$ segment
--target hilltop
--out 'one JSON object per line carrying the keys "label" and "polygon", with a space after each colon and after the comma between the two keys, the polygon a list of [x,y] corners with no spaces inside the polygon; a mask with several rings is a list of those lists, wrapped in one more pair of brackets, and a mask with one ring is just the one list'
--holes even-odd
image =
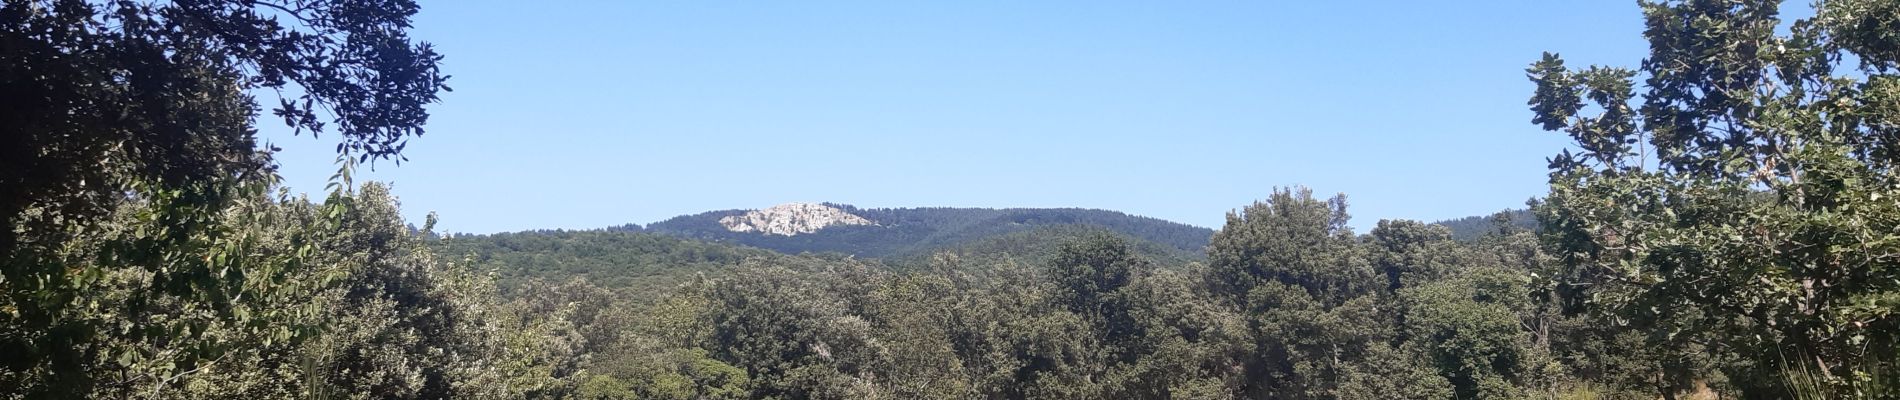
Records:
{"label": "hilltop", "polygon": [[792,203],[754,210],[720,210],[676,217],[643,226],[631,224],[608,228],[617,231],[632,231],[767,249],[789,254],[808,253],[839,253],[853,256],[886,259],[918,258],[937,251],[976,247],[995,248],[995,244],[984,240],[1013,234],[1035,242],[1050,242],[1085,231],[1102,230],[1152,245],[1138,246],[1147,254],[1158,259],[1199,259],[1214,230],[1170,221],[1106,210],[1071,208],[864,208],[832,203]]}

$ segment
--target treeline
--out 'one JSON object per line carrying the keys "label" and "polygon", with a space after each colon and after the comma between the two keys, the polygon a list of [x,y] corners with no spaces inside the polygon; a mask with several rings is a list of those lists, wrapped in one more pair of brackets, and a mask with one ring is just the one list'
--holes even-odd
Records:
{"label": "treeline", "polygon": [[1356,235],[1345,226],[1343,198],[1316,199],[1307,191],[1284,190],[1233,215],[1213,239],[1207,263],[1165,268],[1136,253],[1127,239],[1103,233],[1064,243],[1046,262],[1030,264],[1005,259],[976,262],[943,252],[923,270],[902,273],[859,260],[792,257],[763,261],[685,285],[650,306],[631,306],[607,298],[613,290],[575,281],[527,295],[550,309],[576,304],[600,328],[579,323],[588,348],[602,349],[573,393],[589,398],[1413,398],[1641,397],[1709,390],[1733,391],[1749,382],[1706,377],[1680,387],[1658,380],[1678,365],[1632,361],[1683,356],[1717,359],[1682,349],[1648,349],[1606,321],[1566,313],[1551,281],[1554,265],[1530,230],[1508,230],[1468,242],[1455,241],[1446,227],[1408,221],[1384,221],[1368,235]]}
{"label": "treeline", "polygon": [[[755,258],[723,273],[702,275],[651,303],[633,304],[610,289],[579,281],[531,284],[515,301],[586,318],[555,324],[578,326],[589,352],[575,353],[588,372],[568,383],[581,398],[1491,398],[1876,397],[1892,393],[1891,359],[1867,358],[1857,377],[1829,383],[1826,372],[1791,366],[1775,355],[1807,350],[1797,345],[1733,346],[1734,334],[1657,325],[1621,314],[1559,257],[1545,253],[1547,237],[1509,222],[1511,211],[1493,216],[1495,230],[1472,240],[1456,240],[1446,226],[1408,221],[1382,221],[1367,235],[1348,230],[1344,197],[1320,199],[1303,190],[1284,190],[1237,213],[1214,235],[1205,264],[1159,265],[1135,251],[1130,240],[1104,232],[1065,242],[1042,261],[952,252],[939,253],[925,268],[899,271],[870,260],[809,257]],[[1697,335],[1711,340],[1676,342],[1678,335]],[[1561,212],[1536,203],[1539,213]]]}
{"label": "treeline", "polygon": [[[1301,192],[1284,191],[1242,213],[1216,236],[1209,264],[1163,269],[1136,253],[1127,240],[1103,233],[1064,244],[1046,263],[1028,264],[1006,260],[975,263],[945,252],[924,271],[898,273],[860,261],[786,258],[684,286],[654,307],[617,310],[612,301],[579,302],[626,314],[639,327],[592,339],[607,347],[648,346],[640,351],[613,351],[609,354],[679,354],[702,358],[692,364],[718,368],[667,368],[680,360],[617,356],[595,357],[585,395],[594,398],[705,398],[717,393],[744,393],[730,398],[1086,398],[1382,397],[1410,393],[1414,399],[1501,393],[1519,396],[1563,389],[1556,357],[1521,325],[1554,318],[1535,297],[1526,268],[1537,263],[1534,239],[1522,231],[1471,246],[1452,242],[1446,228],[1395,221],[1364,237],[1347,232],[1329,204]],[[694,385],[684,392],[654,385],[668,380],[733,382],[727,386]],[[572,293],[605,293],[578,283],[565,286]],[[1288,268],[1271,260],[1308,259],[1307,265]],[[1466,343],[1484,344],[1488,350],[1460,354]],[[1308,236],[1327,245],[1281,239]],[[571,303],[572,295],[543,297]]]}

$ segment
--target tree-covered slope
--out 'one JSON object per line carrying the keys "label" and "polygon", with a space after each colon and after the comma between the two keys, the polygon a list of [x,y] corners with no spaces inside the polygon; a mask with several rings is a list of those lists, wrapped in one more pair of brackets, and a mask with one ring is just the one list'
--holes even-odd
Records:
{"label": "tree-covered slope", "polygon": [[1000,235],[1020,234],[1050,227],[1094,227],[1144,242],[1151,242],[1167,249],[1150,256],[1195,258],[1208,243],[1213,230],[1153,218],[1136,216],[1114,211],[1070,208],[1018,208],[1000,209],[978,208],[894,208],[862,209],[846,205],[826,204],[872,221],[875,225],[832,226],[814,232],[792,235],[773,235],[754,232],[734,232],[719,222],[723,218],[745,214],[746,210],[724,210],[677,217],[643,226],[627,225],[614,228],[762,248],[791,254],[834,252],[866,257],[895,259],[922,257],[938,251],[975,245],[982,240]]}

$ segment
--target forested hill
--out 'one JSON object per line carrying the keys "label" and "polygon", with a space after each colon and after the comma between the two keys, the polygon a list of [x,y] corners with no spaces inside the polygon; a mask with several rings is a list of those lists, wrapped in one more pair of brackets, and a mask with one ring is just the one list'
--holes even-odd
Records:
{"label": "forested hill", "polygon": [[[1144,246],[1159,258],[1200,258],[1213,233],[1211,229],[1113,211],[1071,208],[864,208],[829,203],[821,205],[800,205],[815,208],[827,208],[849,214],[830,218],[861,218],[865,221],[836,224],[793,234],[775,234],[758,231],[737,231],[729,222],[744,219],[755,210],[724,210],[677,217],[643,226],[623,225],[610,230],[636,231],[768,249],[790,254],[834,252],[865,257],[892,259],[921,257],[937,251],[986,246],[985,239],[1011,234],[1024,235],[1030,232],[1056,233],[1092,229],[1102,229],[1142,242],[1151,242],[1158,246]],[[781,215],[754,217],[755,221],[798,220],[809,216]]]}
{"label": "forested hill", "polygon": [[[482,268],[498,271],[504,287],[513,287],[528,280],[559,282],[581,277],[599,286],[634,293],[658,294],[701,273],[719,276],[751,260],[777,265],[854,256],[884,259],[884,267],[901,269],[926,265],[938,254],[953,254],[969,264],[992,264],[1012,260],[1040,266],[1051,261],[1062,245],[1105,234],[1126,240],[1132,252],[1165,267],[1205,260],[1205,252],[1184,247],[1204,246],[1213,231],[1165,221],[1103,210],[934,208],[864,210],[841,205],[821,205],[863,219],[863,225],[833,225],[794,235],[730,231],[720,219],[745,214],[748,210],[717,211],[673,218],[644,229],[636,225],[584,231],[545,230],[481,235],[460,235],[435,243],[436,251],[456,257],[467,257]],[[1475,216],[1433,223],[1447,227],[1451,238],[1467,242],[1499,231],[1496,215],[1488,217]],[[1526,209],[1501,212],[1512,219],[1505,223],[1528,230],[1526,223],[1536,222]],[[812,253],[818,257],[800,257],[799,253]]]}

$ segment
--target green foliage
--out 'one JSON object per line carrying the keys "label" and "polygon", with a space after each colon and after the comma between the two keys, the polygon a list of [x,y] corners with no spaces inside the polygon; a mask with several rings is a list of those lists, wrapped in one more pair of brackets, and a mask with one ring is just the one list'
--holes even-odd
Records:
{"label": "green foliage", "polygon": [[[1229,213],[1225,227],[1214,235],[1209,250],[1209,264],[1220,286],[1217,292],[1232,298],[1244,306],[1266,305],[1252,301],[1258,296],[1278,297],[1281,285],[1301,291],[1323,305],[1334,306],[1377,287],[1371,269],[1347,224],[1346,203],[1343,195],[1324,200],[1312,198],[1310,190],[1302,188],[1297,191],[1279,188],[1268,200],[1247,207],[1238,213]],[[1264,288],[1270,293],[1256,295],[1254,290]]]}
{"label": "green foliage", "polygon": [[1450,381],[1433,369],[1413,361],[1425,357],[1420,349],[1400,350],[1381,343],[1370,346],[1364,358],[1343,370],[1338,385],[1337,397],[1347,399],[1368,399],[1372,398],[1407,399],[1478,398],[1469,393],[1456,393]]}
{"label": "green foliage", "polygon": [[[603,370],[581,386],[577,397],[584,399],[674,399],[683,400],[706,399],[743,399],[750,395],[749,381],[745,371],[711,358],[705,351],[696,349],[673,349],[644,354],[633,360],[621,360],[619,365],[602,365]],[[626,376],[625,382],[617,376]]]}
{"label": "green foliage", "polygon": [[566,324],[562,314],[536,316],[524,321],[504,316],[504,308],[492,301],[492,280],[456,264],[440,261],[425,247],[420,233],[410,231],[401,219],[386,186],[372,184],[364,187],[354,203],[359,206],[345,217],[339,232],[323,235],[319,264],[345,266],[348,272],[334,286],[307,300],[310,307],[326,311],[315,337],[291,349],[310,360],[299,372],[322,382],[318,386],[333,388],[331,396],[347,398],[438,398],[518,396],[514,388],[497,383],[529,379],[518,374],[535,374],[553,380],[572,374],[557,362],[539,358],[525,358],[533,362],[553,363],[546,367],[511,370],[495,355],[523,356],[524,350],[555,344]]}
{"label": "green foliage", "polygon": [[[51,366],[7,373],[12,390],[6,398],[50,395],[120,398],[401,398],[510,397],[510,383],[535,372],[556,380],[563,376],[554,370],[511,369],[500,357],[523,354],[513,346],[540,346],[550,335],[539,329],[546,323],[522,325],[499,314],[489,277],[434,258],[422,243],[424,233],[413,233],[402,223],[386,187],[371,184],[355,194],[336,194],[322,206],[295,199],[253,198],[227,209],[221,222],[242,250],[226,263],[236,294],[213,307],[200,299],[153,290],[156,274],[137,268],[117,267],[78,290],[87,309],[68,309],[70,318],[105,327],[106,332],[66,351],[94,354],[77,371],[91,384],[75,387],[69,377],[53,378]],[[494,332],[528,332],[535,335],[526,343]],[[116,267],[103,261],[97,268]]]}
{"label": "green foliage", "polygon": [[[1156,271],[1121,238],[1102,234],[1060,246],[1047,269],[1005,261],[973,265],[948,252],[926,267],[904,273],[868,261],[792,256],[750,258],[724,272],[691,279],[654,300],[612,300],[605,305],[635,316],[604,351],[592,353],[588,377],[576,392],[603,398],[631,395],[643,398],[700,398],[715,393],[751,398],[1064,398],[1122,396],[1224,398],[1232,379],[1226,375],[1245,342],[1239,318],[1206,301],[1205,292],[1176,271]],[[586,298],[613,292],[613,288],[576,298],[537,289],[514,292],[519,301],[542,299],[573,304],[596,304]],[[724,366],[729,385],[694,384]]]}
{"label": "green foliage", "polygon": [[1119,290],[1132,282],[1136,275],[1147,268],[1146,261],[1133,255],[1127,243],[1111,236],[1094,236],[1064,245],[1050,263],[1052,278],[1056,280],[1054,289],[1057,302],[1066,306],[1072,312],[1103,320],[1102,323],[1121,325],[1107,320],[1125,318],[1119,315],[1110,315],[1111,310],[1127,308],[1116,303]]}
{"label": "green foliage", "polygon": [[[1662,379],[1652,383],[1666,392],[1725,375],[1741,378],[1744,392],[1779,396],[1774,377],[1790,370],[1815,371],[1821,386],[1841,390],[1875,378],[1861,369],[1862,359],[1893,360],[1899,337],[1900,266],[1889,257],[1900,243],[1892,228],[1900,223],[1894,174],[1895,91],[1896,1],[1868,0],[1818,2],[1816,17],[1785,22],[1778,15],[1779,1],[1644,3],[1651,53],[1642,63],[1643,86],[1631,81],[1639,72],[1616,68],[1569,69],[1556,55],[1547,55],[1528,70],[1538,89],[1531,101],[1535,124],[1570,135],[1581,152],[1560,154],[1551,160],[1551,194],[1538,214],[1564,267],[1564,285],[1582,288],[1568,293],[1588,311],[1637,333],[1637,348],[1698,350],[1702,355],[1662,355]],[[1858,72],[1839,73],[1849,59],[1859,59]]]}
{"label": "green foliage", "polygon": [[[399,158],[407,138],[418,135],[445,80],[436,68],[441,58],[426,44],[413,44],[406,34],[414,2],[98,2],[64,0],[5,2],[0,13],[0,110],[0,191],[0,268],[0,353],[8,354],[0,380],[10,396],[166,397],[166,390],[192,390],[199,377],[241,362],[284,362],[273,353],[316,337],[324,311],[303,301],[323,292],[352,270],[320,262],[323,239],[347,229],[354,198],[334,195],[319,208],[272,193],[271,158],[255,146],[253,120],[259,107],[251,93],[292,89],[273,112],[298,131],[338,133],[338,151],[356,161]],[[284,379],[281,368],[248,371],[244,382]],[[246,383],[232,382],[232,392],[250,390]]]}
{"label": "green foliage", "polygon": [[1523,380],[1531,378],[1543,361],[1530,344],[1530,335],[1520,328],[1518,315],[1509,302],[1524,294],[1523,281],[1528,281],[1528,276],[1491,271],[1474,271],[1466,276],[1433,282],[1406,290],[1400,296],[1407,308],[1405,329],[1412,338],[1428,345],[1425,351],[1446,375],[1460,398],[1512,398],[1525,397],[1521,390]]}

